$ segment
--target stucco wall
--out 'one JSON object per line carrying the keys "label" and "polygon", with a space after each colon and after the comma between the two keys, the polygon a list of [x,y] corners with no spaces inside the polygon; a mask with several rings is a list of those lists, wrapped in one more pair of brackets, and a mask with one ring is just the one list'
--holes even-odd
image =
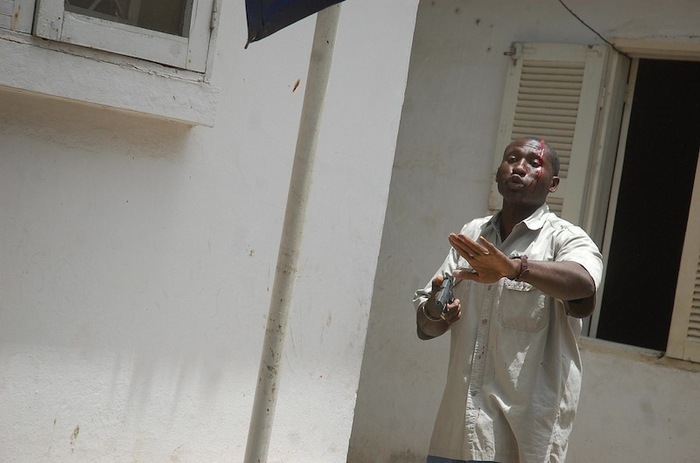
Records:
{"label": "stucco wall", "polygon": [[[492,166],[494,146],[508,61],[504,54],[514,41],[598,44],[603,42],[555,1],[459,0],[424,0],[419,5],[409,75],[370,317],[349,457],[350,462],[423,462],[444,383],[448,344],[447,336],[427,342],[417,340],[411,301],[414,290],[426,283],[449,250],[447,234],[458,229],[469,218],[485,214]],[[576,423],[568,462],[698,461],[695,440],[683,429],[697,429],[700,373],[624,355],[617,349],[592,350],[588,343],[583,348],[585,370],[581,413]],[[564,3],[608,39],[682,42],[698,48],[696,19],[700,10],[697,2],[679,0],[661,3],[652,0],[612,2],[569,0]]]}
{"label": "stucco wall", "polygon": [[618,461],[629,462],[664,460],[682,463],[693,463],[698,461],[698,447],[695,431],[700,423],[700,366],[658,357],[659,353],[603,341],[586,339],[582,341],[583,351],[584,375],[581,402],[570,444],[568,462],[574,463]]}
{"label": "stucco wall", "polygon": [[[301,109],[315,19],[311,17],[243,50],[246,35],[244,1],[224,2],[211,82],[221,90],[215,127],[198,128],[0,89],[0,283],[0,461],[33,463],[41,461],[239,462],[243,459]],[[271,462],[345,461],[393,158],[404,91],[417,2],[354,0],[343,5],[291,315],[269,456]]]}

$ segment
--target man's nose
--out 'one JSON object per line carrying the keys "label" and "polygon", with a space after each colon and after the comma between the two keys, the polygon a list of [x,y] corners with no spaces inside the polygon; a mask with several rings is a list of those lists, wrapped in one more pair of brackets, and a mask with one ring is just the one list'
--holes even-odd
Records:
{"label": "man's nose", "polygon": [[525,175],[527,172],[527,160],[523,159],[522,159],[513,164],[513,165],[512,169],[513,173],[520,175]]}

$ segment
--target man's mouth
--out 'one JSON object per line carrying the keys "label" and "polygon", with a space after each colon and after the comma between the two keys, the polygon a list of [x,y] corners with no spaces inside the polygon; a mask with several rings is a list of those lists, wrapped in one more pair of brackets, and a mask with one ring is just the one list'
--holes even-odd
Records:
{"label": "man's mouth", "polygon": [[506,181],[507,184],[512,187],[520,188],[524,186],[525,184],[523,180],[520,176],[515,175],[511,175]]}

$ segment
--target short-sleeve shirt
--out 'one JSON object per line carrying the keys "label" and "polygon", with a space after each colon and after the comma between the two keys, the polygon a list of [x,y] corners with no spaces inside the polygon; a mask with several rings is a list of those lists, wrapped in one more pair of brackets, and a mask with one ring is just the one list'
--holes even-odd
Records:
{"label": "short-sleeve shirt", "polygon": [[[487,285],[459,279],[454,287],[454,295],[462,303],[462,318],[451,326],[450,356],[447,380],[431,441],[430,454],[453,459],[529,463],[559,462],[564,460],[580,393],[582,366],[577,342],[582,326],[582,320],[568,316],[566,303],[546,295],[528,283],[501,278],[497,283]],[[511,258],[526,254],[530,261],[576,262],[586,268],[598,289],[602,276],[602,259],[597,246],[582,229],[558,217],[543,205],[528,218],[516,225],[509,236],[502,242],[499,230],[499,214],[475,220],[465,225],[461,232],[474,240],[482,236]],[[451,274],[457,267],[468,268],[468,264],[453,248],[436,274]],[[431,291],[431,281],[415,293],[414,303],[416,308],[426,301]]]}

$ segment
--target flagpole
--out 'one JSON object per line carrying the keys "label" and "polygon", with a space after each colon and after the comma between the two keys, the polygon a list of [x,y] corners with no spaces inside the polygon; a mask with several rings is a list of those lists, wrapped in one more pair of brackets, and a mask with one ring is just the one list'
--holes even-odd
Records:
{"label": "flagpole", "polygon": [[266,463],[279,385],[280,366],[288,322],[289,309],[293,287],[297,272],[297,262],[303,235],[314,160],[316,154],[319,129],[332,62],[333,51],[340,12],[340,4],[335,4],[317,13],[317,17],[294,160],[292,171],[272,293],[270,303],[245,455],[244,463]]}

